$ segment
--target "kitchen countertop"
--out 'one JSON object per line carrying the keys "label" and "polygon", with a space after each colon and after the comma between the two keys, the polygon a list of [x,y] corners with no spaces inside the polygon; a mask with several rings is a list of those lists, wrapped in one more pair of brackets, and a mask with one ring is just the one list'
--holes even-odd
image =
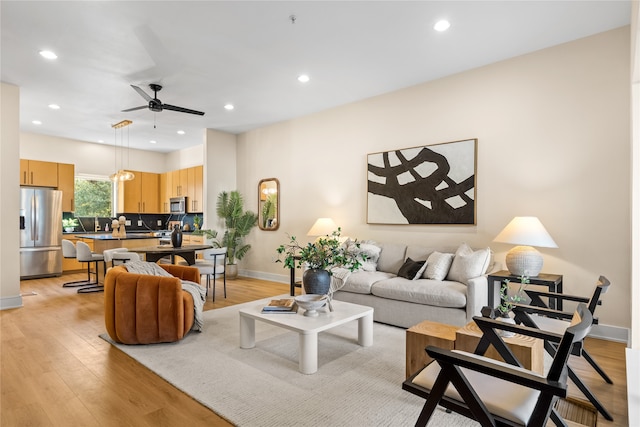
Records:
{"label": "kitchen countertop", "polygon": [[125,237],[115,237],[110,233],[95,234],[87,233],[86,234],[76,233],[75,236],[80,238],[98,240],[119,240],[142,239],[157,239],[157,237],[149,233],[132,233],[128,232]]}

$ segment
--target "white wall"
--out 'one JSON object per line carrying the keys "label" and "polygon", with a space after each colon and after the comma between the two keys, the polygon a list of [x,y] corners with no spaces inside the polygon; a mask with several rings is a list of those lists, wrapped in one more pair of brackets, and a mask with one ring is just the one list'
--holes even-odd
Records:
{"label": "white wall", "polygon": [[[544,272],[564,274],[565,293],[589,295],[600,273],[606,275],[614,284],[598,313],[603,324],[626,328],[630,327],[630,154],[629,27],[625,27],[435,81],[246,133],[238,137],[238,189],[247,196],[249,209],[257,210],[257,188],[260,178],[277,177],[281,184],[281,226],[277,232],[254,230],[249,238],[253,248],[239,266],[248,274],[261,274],[287,282],[289,273],[273,262],[277,245],[286,241],[288,233],[303,238],[317,217],[330,216],[343,228],[344,234],[362,239],[429,245],[467,243],[477,247],[490,246],[501,263],[510,246],[491,241],[515,215],[538,216],[560,247],[556,249],[541,249],[545,259]],[[459,140],[478,137],[477,194],[477,226],[399,226],[366,224],[366,153]]]}
{"label": "white wall", "polygon": [[20,260],[19,255],[20,239],[17,224],[19,212],[19,143],[20,139],[19,128],[19,87],[1,82],[0,87],[0,164],[2,172],[0,176],[0,218],[3,218],[0,222],[0,309],[14,308],[22,306],[22,300],[20,292]]}
{"label": "white wall", "polygon": [[236,165],[237,161],[236,144],[236,135],[231,134],[211,129],[206,129],[205,156],[204,172],[205,180],[204,184],[205,202],[205,215],[202,228],[207,229],[223,230],[224,224],[217,218],[216,211],[216,203],[218,194],[223,191],[231,191],[236,190],[237,186],[236,176],[237,172]]}
{"label": "white wall", "polygon": [[117,155],[113,144],[101,144],[31,133],[20,133],[20,158],[75,164],[75,174],[110,175],[117,169],[121,169],[122,164],[124,169],[158,173],[167,172],[167,155],[151,151],[130,149],[122,158],[120,146],[118,144]]}

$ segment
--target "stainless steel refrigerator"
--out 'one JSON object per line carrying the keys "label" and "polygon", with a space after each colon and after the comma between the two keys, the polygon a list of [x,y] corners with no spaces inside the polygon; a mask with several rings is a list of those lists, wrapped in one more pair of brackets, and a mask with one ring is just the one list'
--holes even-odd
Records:
{"label": "stainless steel refrigerator", "polygon": [[62,251],[61,247],[62,235],[62,191],[42,188],[21,188],[20,225],[20,279],[54,276],[62,275]]}

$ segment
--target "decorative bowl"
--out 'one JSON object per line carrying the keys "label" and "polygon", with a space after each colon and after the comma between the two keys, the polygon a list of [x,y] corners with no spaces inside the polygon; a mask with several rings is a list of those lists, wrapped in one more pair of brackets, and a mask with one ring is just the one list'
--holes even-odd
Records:
{"label": "decorative bowl", "polygon": [[318,316],[317,309],[321,308],[328,302],[327,295],[313,294],[305,294],[294,297],[297,305],[305,310],[304,316],[310,317],[314,317]]}

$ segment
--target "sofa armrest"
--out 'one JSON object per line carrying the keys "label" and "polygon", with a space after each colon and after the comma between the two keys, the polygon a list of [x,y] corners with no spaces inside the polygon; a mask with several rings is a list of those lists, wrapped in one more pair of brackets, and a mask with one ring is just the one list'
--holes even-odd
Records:
{"label": "sofa armrest", "polygon": [[468,322],[475,316],[480,316],[482,307],[487,305],[488,297],[488,283],[487,276],[483,275],[475,278],[469,279],[467,283],[467,298],[466,315]]}
{"label": "sofa armrest", "polygon": [[185,280],[197,283],[200,283],[200,276],[198,268],[189,266],[185,266],[170,264],[160,264],[161,269],[162,268],[174,276],[182,280]]}

